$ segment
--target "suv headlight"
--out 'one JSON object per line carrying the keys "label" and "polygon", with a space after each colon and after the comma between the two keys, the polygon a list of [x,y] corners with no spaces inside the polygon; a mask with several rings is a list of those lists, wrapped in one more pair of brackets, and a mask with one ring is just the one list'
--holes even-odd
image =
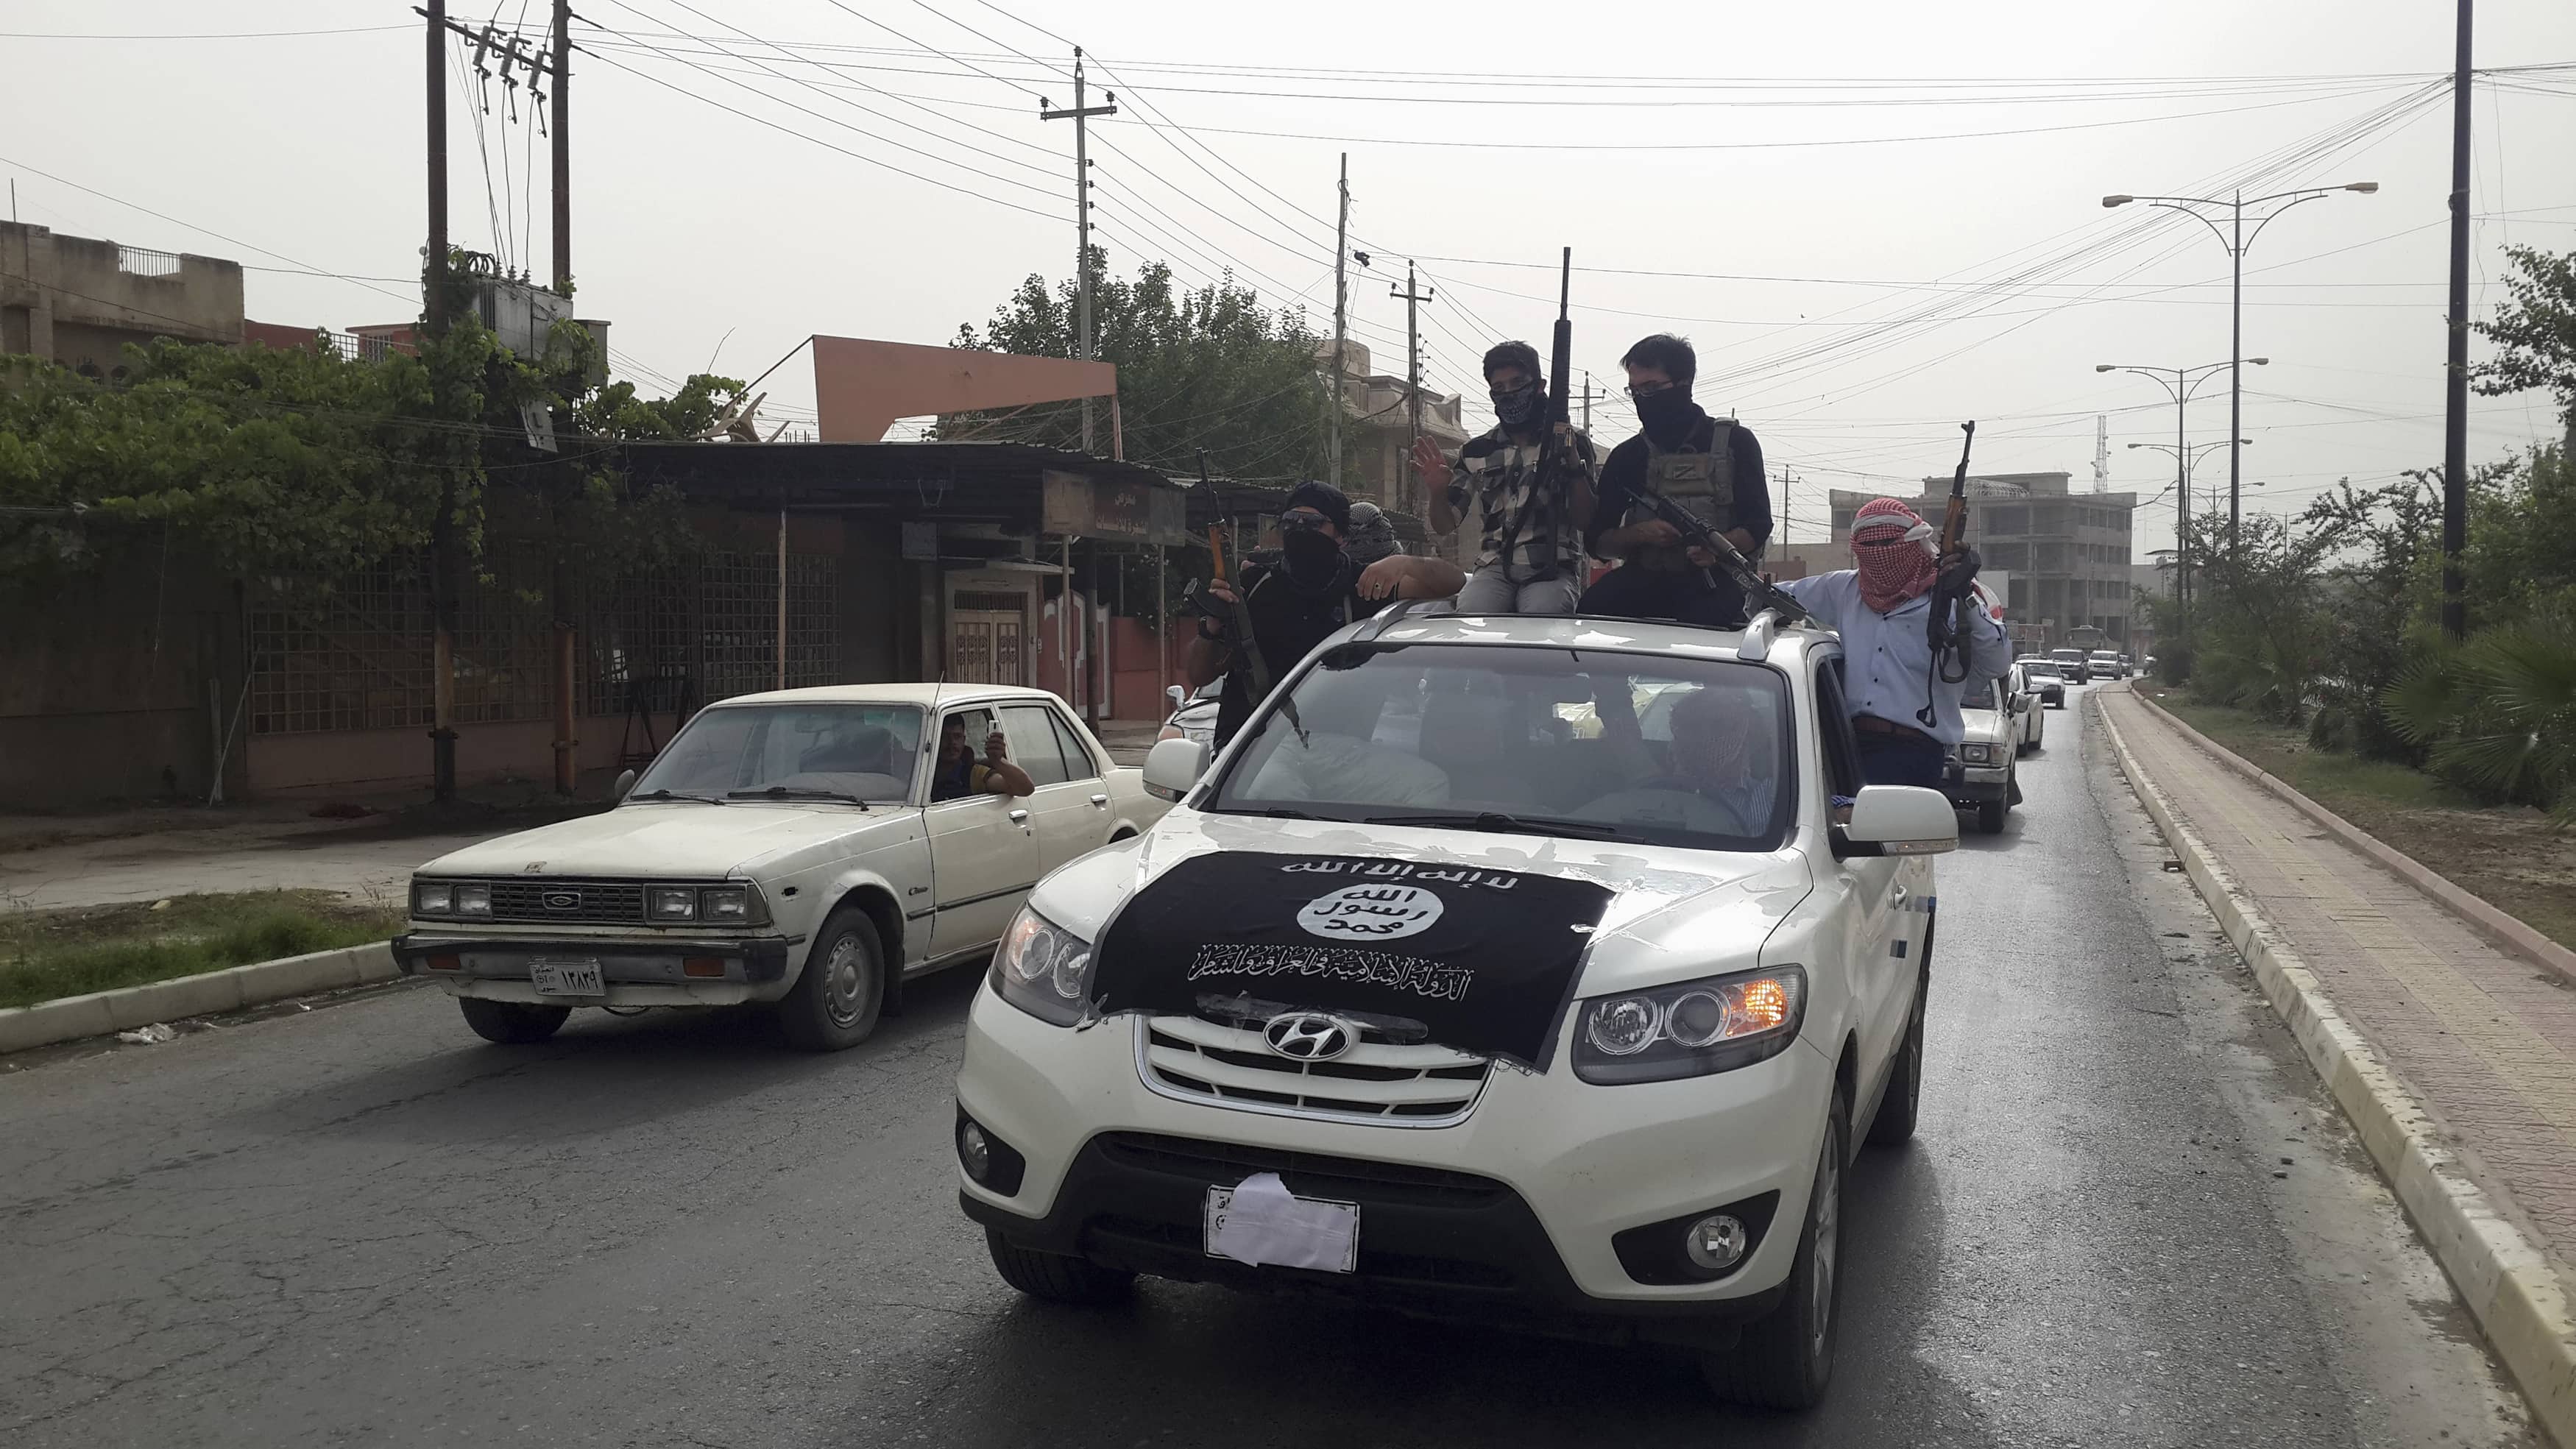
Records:
{"label": "suv headlight", "polygon": [[422,916],[442,916],[454,914],[455,906],[455,889],[451,883],[417,880],[413,883],[413,913]]}
{"label": "suv headlight", "polygon": [[1086,1007],[1094,961],[1092,944],[1051,922],[1031,908],[1024,907],[1009,927],[994,955],[991,978],[996,991],[1004,1000],[1051,1024],[1070,1027],[1080,1021]]}
{"label": "suv headlight", "polygon": [[1594,1085],[1661,1081],[1710,1074],[1749,1065],[1775,1055],[1796,1039],[1803,1021],[1805,979],[1802,967],[1786,965],[1586,1001],[1579,1008],[1572,1061],[1578,1079]]}

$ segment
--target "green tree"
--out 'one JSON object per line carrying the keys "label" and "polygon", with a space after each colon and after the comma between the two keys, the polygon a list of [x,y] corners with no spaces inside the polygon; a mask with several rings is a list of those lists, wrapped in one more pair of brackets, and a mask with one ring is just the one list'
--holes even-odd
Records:
{"label": "green tree", "polygon": [[2576,252],[2553,254],[2523,245],[2506,248],[2515,271],[2505,279],[2510,299],[2499,305],[2493,321],[2476,324],[2476,330],[2496,345],[2496,357],[2471,369],[2474,384],[2481,395],[2496,396],[2529,389],[2550,391],[2561,408],[2568,452],[2576,452]]}
{"label": "green tree", "polygon": [[[1250,479],[1324,476],[1327,447],[1324,383],[1317,363],[1316,338],[1296,309],[1263,307],[1255,291],[1231,279],[1194,289],[1178,288],[1166,263],[1146,263],[1131,280],[1109,278],[1104,255],[1095,250],[1094,328],[1099,358],[1118,366],[1125,457],[1179,473],[1195,473],[1203,459],[1210,474]],[[1076,289],[1072,280],[1051,283],[1032,273],[982,328],[961,325],[953,346],[1056,358],[1075,355]],[[1011,440],[1071,449],[1080,447],[1080,404],[1059,402],[999,413],[944,414],[936,435],[949,440]],[[1104,405],[1095,414],[1095,449],[1107,452],[1109,422]]]}

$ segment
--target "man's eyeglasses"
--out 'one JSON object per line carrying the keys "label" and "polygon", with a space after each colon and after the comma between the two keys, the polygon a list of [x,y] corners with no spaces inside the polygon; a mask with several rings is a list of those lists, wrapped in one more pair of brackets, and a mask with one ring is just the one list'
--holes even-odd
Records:
{"label": "man's eyeglasses", "polygon": [[1677,385],[1669,380],[1628,385],[1623,390],[1631,400],[1638,400],[1667,391]]}

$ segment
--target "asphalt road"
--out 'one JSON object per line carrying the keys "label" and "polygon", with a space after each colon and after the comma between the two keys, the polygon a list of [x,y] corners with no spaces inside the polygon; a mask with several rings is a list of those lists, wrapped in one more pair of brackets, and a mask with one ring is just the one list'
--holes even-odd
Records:
{"label": "asphalt road", "polygon": [[156,1047],[62,1053],[0,1076],[0,1443],[50,1445],[1277,1445],[2517,1445],[2536,1442],[2442,1280],[2161,851],[2121,782],[2085,753],[2080,708],[2054,713],[2010,831],[1946,858],[1922,1134],[1909,1150],[1868,1153],[1850,1180],[1840,1374],[1828,1405],[1801,1419],[1716,1409],[1679,1358],[1414,1322],[1346,1307],[1149,1283],[1129,1308],[1079,1313],[1016,1301],[952,1203],[948,1089],[973,972],[929,984],[871,1045],[831,1059],[789,1054],[756,1019],[587,1016],[547,1047],[481,1046],[441,995],[401,988],[240,1023]]}

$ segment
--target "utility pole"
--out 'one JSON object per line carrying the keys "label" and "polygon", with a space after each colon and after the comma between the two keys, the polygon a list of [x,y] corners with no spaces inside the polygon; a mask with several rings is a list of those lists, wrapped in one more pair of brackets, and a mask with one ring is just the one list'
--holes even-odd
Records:
{"label": "utility pole", "polygon": [[[424,343],[433,345],[448,332],[448,183],[445,51],[448,28],[445,0],[426,0],[426,117],[428,233],[424,271]],[[433,798],[442,805],[453,801],[456,787],[453,648],[456,617],[454,550],[455,470],[443,470],[437,515],[432,519],[429,582],[433,628],[432,691]]]}
{"label": "utility pole", "polygon": [[[1114,92],[1104,92],[1105,103],[1097,107],[1085,106],[1086,81],[1081,47],[1074,47],[1074,103],[1071,109],[1051,109],[1047,98],[1041,97],[1041,120],[1073,120],[1076,142],[1077,257],[1077,308],[1075,354],[1079,360],[1093,361],[1092,295],[1093,279],[1089,253],[1089,216],[1090,212],[1087,146],[1087,120],[1092,117],[1117,114]],[[1081,401],[1082,449],[1088,455],[1094,447],[1094,400],[1086,395]]]}
{"label": "utility pole", "polygon": [[1341,153],[1335,271],[1335,325],[1331,375],[1328,391],[1328,481],[1338,489],[1341,482],[1344,357],[1347,323],[1346,265],[1348,253],[1347,229],[1349,202],[1346,153]]}
{"label": "utility pole", "polygon": [[1584,375],[1584,391],[1582,401],[1582,426],[1588,435],[1590,427],[1590,415],[1593,378],[1587,371]]}
{"label": "utility pole", "polygon": [[572,290],[570,233],[569,88],[571,0],[555,0],[553,43],[553,108],[551,158],[553,291],[568,297]]}
{"label": "utility pole", "polygon": [[[1408,259],[1406,284],[1401,290],[1390,286],[1390,294],[1407,301],[1408,337],[1408,372],[1407,393],[1409,421],[1408,457],[1410,448],[1418,443],[1422,435],[1421,371],[1417,307],[1420,302],[1430,300],[1435,294],[1432,289],[1416,287],[1414,262]],[[1400,489],[1398,485],[1389,489],[1392,494]],[[1391,497],[1389,503],[1400,501]]]}
{"label": "utility pole", "polygon": [[2462,558],[2466,541],[2466,444],[2469,238],[2469,211],[2471,180],[2472,34],[2473,0],[2458,0],[2454,95],[2454,123],[2451,208],[2443,516],[2442,628],[2454,643],[2465,638],[2466,622]]}

